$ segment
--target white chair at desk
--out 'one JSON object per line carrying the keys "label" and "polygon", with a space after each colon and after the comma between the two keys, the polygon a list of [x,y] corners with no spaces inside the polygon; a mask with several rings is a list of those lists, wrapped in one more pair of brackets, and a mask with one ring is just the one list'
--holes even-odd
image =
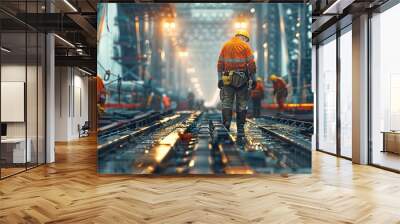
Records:
{"label": "white chair at desk", "polygon": [[[5,146],[14,145],[13,150],[13,163],[20,163],[31,162],[31,145],[32,143],[30,138],[27,138],[27,142],[26,153],[28,154],[25,154],[25,138],[3,138],[2,136],[1,143],[3,145],[7,145]],[[27,159],[26,161],[24,160]]]}

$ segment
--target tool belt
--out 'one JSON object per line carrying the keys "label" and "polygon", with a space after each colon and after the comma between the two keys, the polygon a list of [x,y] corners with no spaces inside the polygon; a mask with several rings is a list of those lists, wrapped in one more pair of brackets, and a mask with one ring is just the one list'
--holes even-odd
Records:
{"label": "tool belt", "polygon": [[280,98],[284,98],[288,96],[288,90],[285,88],[282,88],[275,90],[274,93],[276,96],[276,97]]}
{"label": "tool belt", "polygon": [[239,88],[246,84],[248,84],[247,83],[249,79],[247,73],[242,71],[227,71],[222,73],[222,78],[224,86],[231,86],[235,88]]}

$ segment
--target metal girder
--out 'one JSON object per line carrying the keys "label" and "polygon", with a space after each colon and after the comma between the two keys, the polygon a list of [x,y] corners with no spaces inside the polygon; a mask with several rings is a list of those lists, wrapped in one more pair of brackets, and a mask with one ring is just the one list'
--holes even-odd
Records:
{"label": "metal girder", "polygon": [[97,61],[95,57],[89,56],[55,56],[55,65],[58,66],[69,66],[86,67],[94,71],[96,71],[96,69]]}
{"label": "metal girder", "polygon": [[[42,32],[79,32],[84,31],[87,37],[85,40],[90,46],[96,46],[96,35],[97,31],[87,19],[79,13],[20,13],[16,15],[17,19],[29,25]],[[2,19],[1,21],[3,26],[2,29],[6,30],[8,29],[12,30],[16,22],[13,22],[13,19]]]}
{"label": "metal girder", "polygon": [[15,16],[22,21],[43,32],[50,32],[73,31],[78,31],[82,30],[81,27],[68,17],[67,14],[55,13],[19,13]]}
{"label": "metal girder", "polygon": [[312,32],[315,33],[319,30],[323,29],[330,26],[331,24],[328,24],[328,23],[330,20],[332,24],[332,17],[333,18],[336,16],[322,16],[318,18],[312,25]]}
{"label": "metal girder", "polygon": [[16,21],[12,19],[8,18],[2,18],[4,19],[0,19],[0,21],[2,32],[13,31],[17,31],[24,30],[25,28],[25,26],[23,24]]}
{"label": "metal girder", "polygon": [[[122,11],[129,17],[133,15],[135,16],[139,16],[140,17],[145,15],[146,14],[150,17],[160,17],[164,18],[169,17],[174,17],[174,13],[173,8],[171,5],[166,3],[167,4],[134,4],[130,5],[130,4],[123,8]],[[113,1],[109,1],[107,2],[111,2]],[[119,2],[121,1],[117,1],[115,2]]]}
{"label": "metal girder", "polygon": [[92,45],[96,45],[96,38],[97,30],[89,23],[87,19],[80,14],[79,13],[77,14],[68,14],[67,16],[83,29],[85,31],[89,38],[86,39],[86,41]]}

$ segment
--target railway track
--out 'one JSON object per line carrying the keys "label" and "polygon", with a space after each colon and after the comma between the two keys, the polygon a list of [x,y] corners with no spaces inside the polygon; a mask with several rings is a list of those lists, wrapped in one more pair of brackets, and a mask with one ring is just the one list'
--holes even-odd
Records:
{"label": "railway track", "polygon": [[147,171],[144,168],[144,163],[157,162],[161,162],[168,154],[170,150],[169,145],[174,144],[173,140],[180,132],[184,132],[187,128],[200,114],[199,112],[191,113],[183,112],[163,117],[160,119],[142,127],[136,127],[129,130],[117,131],[115,135],[107,135],[104,139],[98,140],[103,144],[98,144],[98,172],[102,174],[119,174],[146,173],[151,172],[149,167]]}
{"label": "railway track", "polygon": [[266,125],[261,122],[257,122],[253,120],[248,120],[247,125],[247,142],[248,150],[261,151],[268,155],[268,161],[269,165],[266,170],[259,170],[265,172],[270,172],[269,167],[275,167],[278,172],[285,173],[285,172],[292,173],[307,173],[311,171],[311,143],[305,139],[295,135],[296,130],[294,128],[293,133],[288,133],[287,127],[283,127],[278,124],[270,125],[272,124]]}
{"label": "railway track", "polygon": [[158,121],[157,119],[142,127],[132,126],[123,130],[117,130],[115,135],[108,133],[98,147],[99,153],[99,173],[126,174],[240,174],[267,173],[307,173],[311,171],[311,146],[308,136],[309,127],[298,122],[283,122],[268,118],[263,118],[259,120],[249,120],[245,126],[246,132],[245,141],[239,144],[234,134],[230,132],[222,125],[220,112],[212,111],[207,113],[195,112],[185,112],[163,116]]}

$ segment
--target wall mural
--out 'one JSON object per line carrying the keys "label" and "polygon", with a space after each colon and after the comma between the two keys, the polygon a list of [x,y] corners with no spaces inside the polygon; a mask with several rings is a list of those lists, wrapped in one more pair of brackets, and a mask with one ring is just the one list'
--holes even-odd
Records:
{"label": "wall mural", "polygon": [[111,174],[154,174],[161,175],[220,174],[254,174],[311,173],[311,140],[313,132],[313,95],[311,81],[311,6],[305,4],[281,3],[170,3],[156,4],[100,3],[98,7],[98,40],[97,90],[99,122],[98,137],[98,173],[102,175]]}

